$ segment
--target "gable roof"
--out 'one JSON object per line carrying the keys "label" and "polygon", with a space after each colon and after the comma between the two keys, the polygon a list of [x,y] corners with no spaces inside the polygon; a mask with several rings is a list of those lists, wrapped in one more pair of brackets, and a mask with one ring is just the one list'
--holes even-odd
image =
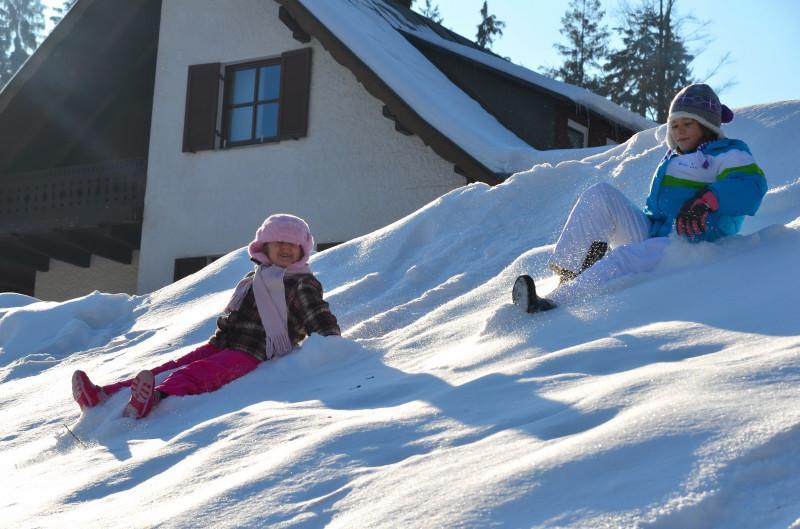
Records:
{"label": "gable roof", "polygon": [[50,34],[0,91],[0,173],[46,169],[113,159],[146,157],[148,144],[160,16],[161,0],[134,2],[127,0],[81,0],[76,2]]}
{"label": "gable roof", "polygon": [[[484,50],[469,40],[390,0],[275,0],[305,32],[319,40],[335,59],[351,70],[371,94],[383,102],[385,114],[395,119],[398,127],[414,133],[470,180],[497,183],[509,174],[528,169],[541,160],[539,152],[503,125],[490,113],[455,84],[424,55],[411,41],[417,41],[447,52],[555,97],[592,111],[634,131],[652,127],[653,123],[587,90],[550,79]],[[4,110],[37,73],[45,61],[54,62],[52,54],[83,19],[83,14],[99,2],[95,0],[80,0],[28,61],[0,92],[0,113]]]}
{"label": "gable roof", "polygon": [[475,44],[420,15],[389,0],[275,0],[287,10],[302,29],[319,40],[335,59],[350,69],[371,94],[383,101],[389,115],[394,116],[403,127],[416,134],[441,156],[451,162],[470,179],[496,183],[508,175],[528,169],[542,160],[539,152],[517,136],[456,85],[412,44],[411,40],[418,39],[555,97],[586,108],[618,124],[635,131],[653,127],[653,123],[587,90],[554,80],[512,63],[480,48]]}

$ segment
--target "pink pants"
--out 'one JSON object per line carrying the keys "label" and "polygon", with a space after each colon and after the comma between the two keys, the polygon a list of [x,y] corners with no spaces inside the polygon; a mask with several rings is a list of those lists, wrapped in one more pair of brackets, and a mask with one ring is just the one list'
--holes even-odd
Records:
{"label": "pink pants", "polygon": [[[249,373],[257,367],[260,361],[245,352],[231,349],[222,350],[208,343],[175,360],[167,362],[151,370],[155,375],[174,369],[180,368],[173,372],[159,385],[155,389],[169,395],[180,396],[197,394],[214,391],[226,384]],[[104,386],[102,389],[109,395],[131,385],[132,379]]]}

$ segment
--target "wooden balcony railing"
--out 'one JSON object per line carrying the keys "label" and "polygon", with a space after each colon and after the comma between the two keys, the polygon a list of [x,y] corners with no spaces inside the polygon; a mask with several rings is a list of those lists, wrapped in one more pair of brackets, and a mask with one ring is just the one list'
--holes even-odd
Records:
{"label": "wooden balcony railing", "polygon": [[42,232],[56,229],[89,228],[101,225],[141,223],[143,211],[147,161],[142,158],[124,160],[30,172],[0,175],[0,234]]}

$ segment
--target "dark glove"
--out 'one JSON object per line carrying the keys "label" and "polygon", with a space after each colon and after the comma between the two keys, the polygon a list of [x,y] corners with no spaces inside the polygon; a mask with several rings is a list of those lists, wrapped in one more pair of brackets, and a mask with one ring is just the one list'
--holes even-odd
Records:
{"label": "dark glove", "polygon": [[706,222],[709,212],[713,212],[719,210],[719,202],[711,190],[703,189],[698,192],[695,196],[685,202],[680,209],[675,221],[675,225],[677,233],[682,236],[692,237],[704,233],[707,228]]}

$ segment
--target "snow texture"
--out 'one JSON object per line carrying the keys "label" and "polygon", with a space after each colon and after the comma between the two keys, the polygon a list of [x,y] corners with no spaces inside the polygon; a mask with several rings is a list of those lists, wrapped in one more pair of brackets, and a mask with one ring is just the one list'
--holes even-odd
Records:
{"label": "snow texture", "polygon": [[796,313],[800,289],[800,175],[793,146],[800,129],[800,100],[740,109],[726,133],[748,141],[771,186],[760,213],[746,221],[744,233],[719,243],[672,244],[663,263],[653,272],[615,281],[602,294],[532,317],[510,305],[510,285],[519,273],[532,273],[546,290],[554,285],[543,269],[556,235],[578,193],[595,182],[610,182],[641,204],[652,172],[664,152],[664,127],[650,129],[611,149],[552,153],[554,162],[544,162],[494,188],[478,183],[454,191],[388,227],[312,257],[311,263],[345,332],[343,337],[311,337],[287,357],[267,363],[214,393],[166,399],[146,420],[121,418],[125,391],[82,415],[70,396],[71,371],[84,368],[97,382],[110,382],[171,359],[206,341],[236,281],[251,267],[242,248],[197,273],[150,295],[133,297],[96,293],[59,304],[8,294],[0,295],[0,527],[70,527],[483,528],[800,528],[800,327]]}

